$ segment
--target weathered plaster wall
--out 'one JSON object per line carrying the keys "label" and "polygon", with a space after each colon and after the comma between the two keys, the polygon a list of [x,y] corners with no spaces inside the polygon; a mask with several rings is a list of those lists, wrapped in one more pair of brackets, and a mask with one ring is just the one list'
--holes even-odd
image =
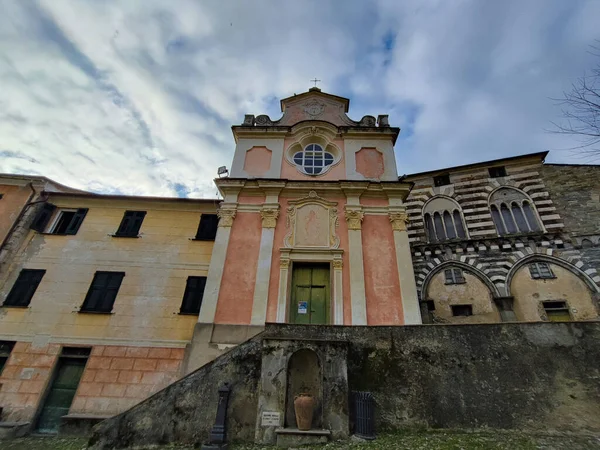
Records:
{"label": "weathered plaster wall", "polygon": [[238,212],[234,221],[227,250],[227,254],[214,323],[239,324],[250,324],[254,292],[262,228],[260,213],[244,213]]}
{"label": "weathered plaster wall", "polygon": [[[440,272],[433,276],[428,286],[426,300],[434,300],[435,308],[433,312],[434,321],[448,323],[491,323],[500,322],[501,318],[497,308],[492,300],[492,296],[488,287],[476,276],[467,271],[463,271],[463,275],[465,279],[465,283],[461,284],[446,284],[444,272],[442,269]],[[473,316],[452,316],[451,305],[463,305],[465,304],[471,304],[473,309]]]}
{"label": "weathered plaster wall", "polygon": [[27,202],[32,192],[31,188],[27,185],[20,186],[0,184],[0,194],[2,194],[2,198],[0,200],[0,243],[2,243]]}
{"label": "weathered plaster wall", "polygon": [[510,288],[514,299],[513,307],[518,320],[523,321],[532,321],[547,320],[541,302],[552,300],[566,301],[569,307],[572,320],[590,320],[598,318],[598,312],[595,307],[591,292],[587,285],[576,275],[560,266],[553,264],[550,266],[556,278],[552,279],[532,279],[528,267],[524,266],[518,270],[512,280]]}
{"label": "weathered plaster wall", "polygon": [[272,151],[265,147],[254,147],[247,151],[244,166],[244,170],[248,175],[256,177],[262,177],[266,176],[271,166],[272,155]]}
{"label": "weathered plaster wall", "polygon": [[399,280],[393,234],[388,215],[376,215],[366,214],[362,223],[362,235],[364,270],[367,311],[367,324],[372,325],[380,325],[399,324],[403,323],[403,315]]}
{"label": "weathered plaster wall", "polygon": [[[232,386],[227,423],[228,441],[269,440],[269,429],[256,424],[257,410],[285,412],[286,385],[280,378],[292,353],[302,348],[308,348],[328,356],[322,360],[333,369],[323,382],[335,379],[337,384],[345,380],[346,367],[342,364],[331,364],[337,357],[347,358],[348,389],[370,391],[375,397],[377,431],[415,426],[462,428],[486,427],[510,429],[582,431],[600,432],[600,386],[597,379],[600,357],[600,323],[590,322],[566,323],[512,323],[462,326],[446,325],[399,327],[369,327],[268,325],[264,332],[129,410],[98,425],[91,440],[94,449],[122,448],[130,446],[175,442],[194,444],[206,441],[216,413],[218,387],[228,381]],[[327,393],[339,397],[339,401],[325,403],[324,417],[332,417],[329,428],[344,424],[343,416],[347,413],[346,387],[334,385]],[[273,401],[258,406],[258,396],[262,391]],[[261,358],[265,374],[261,384]]]}

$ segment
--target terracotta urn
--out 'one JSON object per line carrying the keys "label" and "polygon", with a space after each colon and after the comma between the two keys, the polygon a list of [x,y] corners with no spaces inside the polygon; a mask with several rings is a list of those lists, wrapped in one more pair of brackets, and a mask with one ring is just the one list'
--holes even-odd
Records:
{"label": "terracotta urn", "polygon": [[314,398],[309,394],[301,393],[295,397],[294,402],[294,407],[296,418],[297,426],[299,430],[306,431],[310,430],[312,422],[314,406]]}

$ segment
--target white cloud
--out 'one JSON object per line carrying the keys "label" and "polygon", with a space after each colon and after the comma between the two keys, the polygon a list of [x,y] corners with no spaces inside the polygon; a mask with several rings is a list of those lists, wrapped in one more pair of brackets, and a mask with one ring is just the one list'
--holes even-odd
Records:
{"label": "white cloud", "polygon": [[[266,113],[279,118],[278,99],[306,90],[312,77],[322,78],[324,91],[351,97],[351,117],[389,112],[391,123],[404,129],[397,146],[399,172],[404,173],[565,146],[572,142],[543,132],[557,112],[548,97],[556,96],[593,63],[586,49],[597,33],[594,18],[600,16],[599,2],[519,1],[496,3],[482,2],[406,1],[355,2],[315,1],[268,3],[252,2],[116,0],[103,2],[48,0],[36,3],[4,1],[0,29],[0,171],[39,173],[71,186],[98,191],[154,195],[176,195],[178,182],[193,196],[215,196],[212,182],[217,166],[230,164],[234,145],[229,126],[240,123],[245,113]],[[553,160],[568,158],[568,154],[555,151]]]}

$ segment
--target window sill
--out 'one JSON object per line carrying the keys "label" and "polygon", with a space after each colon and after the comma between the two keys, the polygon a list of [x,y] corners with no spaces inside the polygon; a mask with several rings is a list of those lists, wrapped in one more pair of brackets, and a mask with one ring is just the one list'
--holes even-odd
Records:
{"label": "window sill", "polygon": [[111,237],[116,238],[141,238],[141,235],[124,235],[112,234]]}
{"label": "window sill", "polygon": [[38,234],[46,235],[61,236],[73,236],[76,234],[58,233],[46,232],[42,232]]}
{"label": "window sill", "polygon": [[111,311],[109,312],[98,311],[84,310],[78,310],[77,313],[82,314],[90,314],[107,315],[111,315],[115,313]]}
{"label": "window sill", "polygon": [[557,279],[556,275],[551,277],[531,277],[531,279],[536,280],[548,280]]}
{"label": "window sill", "polygon": [[29,305],[23,305],[25,306],[19,305],[8,305],[4,304],[0,306],[3,308],[12,308],[23,309],[27,309],[31,306]]}
{"label": "window sill", "polygon": [[466,281],[461,281],[463,282],[445,282],[445,285],[455,285],[466,284]]}
{"label": "window sill", "polygon": [[199,311],[198,313],[194,312],[181,312],[181,311],[177,314],[180,315],[193,316],[197,316],[199,315]]}
{"label": "window sill", "polygon": [[214,242],[215,240],[215,238],[210,239],[206,238],[199,238],[195,237],[193,238],[189,238],[189,240],[194,241]]}

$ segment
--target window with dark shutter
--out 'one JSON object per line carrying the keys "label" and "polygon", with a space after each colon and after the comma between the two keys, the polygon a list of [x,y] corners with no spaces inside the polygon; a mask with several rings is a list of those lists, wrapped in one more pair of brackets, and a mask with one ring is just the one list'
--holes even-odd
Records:
{"label": "window with dark shutter", "polygon": [[202,214],[201,216],[199,225],[195,239],[198,240],[211,241],[215,240],[218,226],[218,222],[219,220],[217,214]]}
{"label": "window with dark shutter", "polygon": [[18,278],[13,286],[4,303],[3,306],[18,307],[27,307],[31,300],[46,271],[45,270],[23,269],[20,273]]}
{"label": "window with dark shutter", "polygon": [[464,305],[451,305],[451,309],[453,317],[454,316],[472,316],[473,314],[472,305],[470,304],[466,304]]}
{"label": "window with dark shutter", "polygon": [[551,279],[555,277],[548,263],[542,262],[535,262],[528,265],[532,279]]}
{"label": "window with dark shutter", "polygon": [[82,306],[79,312],[92,312],[109,313],[112,311],[116,296],[120,287],[122,280],[125,275],[125,272],[115,272],[97,271]]}
{"label": "window with dark shutter", "polygon": [[15,342],[7,341],[0,341],[0,375],[2,374],[3,370],[15,344]]}
{"label": "window with dark shutter", "polygon": [[88,211],[88,208],[82,208],[75,210],[59,210],[58,217],[51,231],[52,234],[63,235],[75,235],[79,229]]}
{"label": "window with dark shutter", "polygon": [[440,175],[433,178],[435,187],[436,186],[442,186],[451,184],[449,174],[442,174],[444,175]]}
{"label": "window with dark shutter", "polygon": [[543,301],[542,304],[547,317],[549,321],[557,322],[561,322],[570,321],[571,317],[567,303],[564,301]]}
{"label": "window with dark shutter", "polygon": [[185,291],[180,311],[181,314],[199,314],[206,283],[206,277],[199,277],[192,276],[188,277]]}
{"label": "window with dark shutter", "polygon": [[143,221],[147,211],[126,211],[119,227],[117,231],[114,236],[119,237],[138,237],[139,231],[141,227]]}
{"label": "window with dark shutter", "polygon": [[30,227],[31,229],[40,233],[44,232],[50,220],[53,215],[56,208],[53,204],[48,203],[44,203],[39,210],[34,219]]}
{"label": "window with dark shutter", "polygon": [[459,268],[452,268],[448,269],[445,269],[444,273],[445,277],[445,284],[460,284],[465,283],[465,280],[461,269]]}
{"label": "window with dark shutter", "polygon": [[504,166],[501,166],[497,167],[492,167],[488,169],[489,173],[489,174],[491,178],[504,177],[507,175],[506,170]]}

